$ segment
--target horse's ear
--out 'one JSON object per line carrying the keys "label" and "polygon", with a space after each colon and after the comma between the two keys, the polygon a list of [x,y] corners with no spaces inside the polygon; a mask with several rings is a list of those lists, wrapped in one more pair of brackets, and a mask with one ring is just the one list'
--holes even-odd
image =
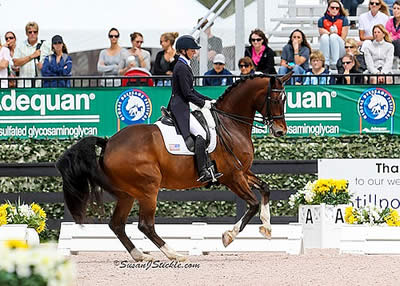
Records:
{"label": "horse's ear", "polygon": [[295,71],[290,71],[290,72],[283,76],[278,78],[278,81],[282,84],[283,84],[291,78],[294,72]]}

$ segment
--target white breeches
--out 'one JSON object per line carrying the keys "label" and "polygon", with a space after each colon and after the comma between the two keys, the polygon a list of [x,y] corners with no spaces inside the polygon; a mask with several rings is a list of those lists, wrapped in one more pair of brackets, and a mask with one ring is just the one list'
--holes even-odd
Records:
{"label": "white breeches", "polygon": [[190,127],[190,133],[194,135],[194,136],[198,136],[198,135],[202,136],[205,141],[206,139],[206,132],[196,118],[191,114],[190,115],[190,123],[189,121]]}

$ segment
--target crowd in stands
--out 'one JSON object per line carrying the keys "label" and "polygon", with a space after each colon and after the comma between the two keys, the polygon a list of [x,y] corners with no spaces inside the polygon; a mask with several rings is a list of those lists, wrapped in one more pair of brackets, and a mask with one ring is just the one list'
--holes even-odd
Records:
{"label": "crowd in stands", "polygon": [[[324,14],[319,20],[317,26],[320,35],[319,50],[312,50],[303,31],[296,29],[291,32],[288,42],[282,49],[280,65],[276,68],[274,59],[275,53],[268,44],[268,39],[262,30],[256,28],[250,33],[243,57],[238,62],[238,68],[241,76],[262,73],[283,75],[292,70],[295,75],[288,84],[302,85],[313,84],[364,84],[366,80],[362,73],[375,75],[368,78],[368,82],[374,84],[393,83],[392,68],[394,57],[400,57],[400,0],[393,1],[385,0],[368,0],[368,12],[361,14],[358,19],[359,40],[348,37],[349,29],[356,29],[355,22],[349,22],[348,15],[356,16],[357,6],[364,0],[329,0]],[[71,76],[72,61],[61,35],[54,35],[50,41],[38,41],[39,27],[36,22],[29,22],[25,28],[27,38],[18,42],[14,33],[10,31],[4,34],[5,43],[0,45],[0,78],[8,78],[0,81],[2,88],[22,86],[70,87],[69,79],[46,79],[42,82],[38,81],[19,80],[16,78],[55,77]],[[158,79],[153,83],[158,86],[167,86],[171,84],[169,77],[179,57],[173,46],[179,34],[175,32],[161,34],[160,39],[161,51],[157,53],[152,65],[150,52],[142,48],[144,37],[139,31],[130,34],[131,48],[124,48],[119,45],[120,32],[115,27],[108,31],[110,46],[100,52],[97,65],[98,72],[105,77],[112,77],[130,75],[156,75],[165,76],[165,79]],[[208,42],[208,69],[203,80],[204,86],[229,85],[233,84],[232,73],[226,67],[226,60],[223,54],[222,40],[211,33],[211,24],[204,29]],[[121,85],[121,79],[107,78],[100,83],[105,86]],[[198,54],[192,62],[192,66],[199,65]],[[204,28],[207,24],[207,19],[199,26]]]}

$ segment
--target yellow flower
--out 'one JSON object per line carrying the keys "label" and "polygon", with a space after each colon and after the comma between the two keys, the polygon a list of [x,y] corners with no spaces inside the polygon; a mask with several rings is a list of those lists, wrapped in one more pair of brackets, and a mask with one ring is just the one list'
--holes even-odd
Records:
{"label": "yellow flower", "polygon": [[46,218],[46,213],[44,211],[38,204],[32,203],[31,206],[32,210],[42,218]]}
{"label": "yellow flower", "polygon": [[349,223],[350,224],[354,224],[356,222],[356,218],[354,216],[353,211],[353,207],[351,206],[347,207],[346,206],[345,213],[345,222]]}
{"label": "yellow flower", "polygon": [[385,218],[386,223],[390,226],[400,226],[400,219],[399,215],[397,211],[393,209],[391,209],[389,215],[386,217]]}
{"label": "yellow flower", "polygon": [[348,186],[348,181],[343,179],[339,179],[341,180],[336,180],[336,187],[338,190],[347,192],[348,191],[347,184]]}
{"label": "yellow flower", "polygon": [[9,206],[6,202],[5,204],[0,205],[0,211],[6,211]]}
{"label": "yellow flower", "polygon": [[36,229],[37,232],[40,233],[45,229],[45,222],[46,221],[42,220],[39,225]]}
{"label": "yellow flower", "polygon": [[27,243],[25,241],[17,240],[8,240],[4,243],[7,248],[16,249],[27,249],[29,247]]}

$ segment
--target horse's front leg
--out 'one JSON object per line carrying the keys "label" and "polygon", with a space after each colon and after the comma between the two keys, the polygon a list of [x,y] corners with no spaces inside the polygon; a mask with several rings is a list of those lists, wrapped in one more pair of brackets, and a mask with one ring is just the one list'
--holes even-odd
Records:
{"label": "horse's front leg", "polygon": [[245,176],[241,175],[235,176],[235,181],[231,184],[227,186],[242,199],[246,201],[249,206],[248,210],[245,213],[241,218],[234,226],[232,230],[225,231],[222,236],[223,245],[226,247],[235,239],[239,232],[241,232],[251,219],[257,213],[259,209],[259,202],[257,198],[252,191],[249,185]]}
{"label": "horse's front leg", "polygon": [[248,171],[247,176],[249,185],[254,188],[258,189],[261,195],[261,203],[260,218],[262,222],[262,224],[259,229],[260,233],[265,237],[269,239],[271,239],[271,232],[272,230],[270,220],[271,217],[270,212],[269,199],[270,193],[268,185],[256,176],[250,171]]}

